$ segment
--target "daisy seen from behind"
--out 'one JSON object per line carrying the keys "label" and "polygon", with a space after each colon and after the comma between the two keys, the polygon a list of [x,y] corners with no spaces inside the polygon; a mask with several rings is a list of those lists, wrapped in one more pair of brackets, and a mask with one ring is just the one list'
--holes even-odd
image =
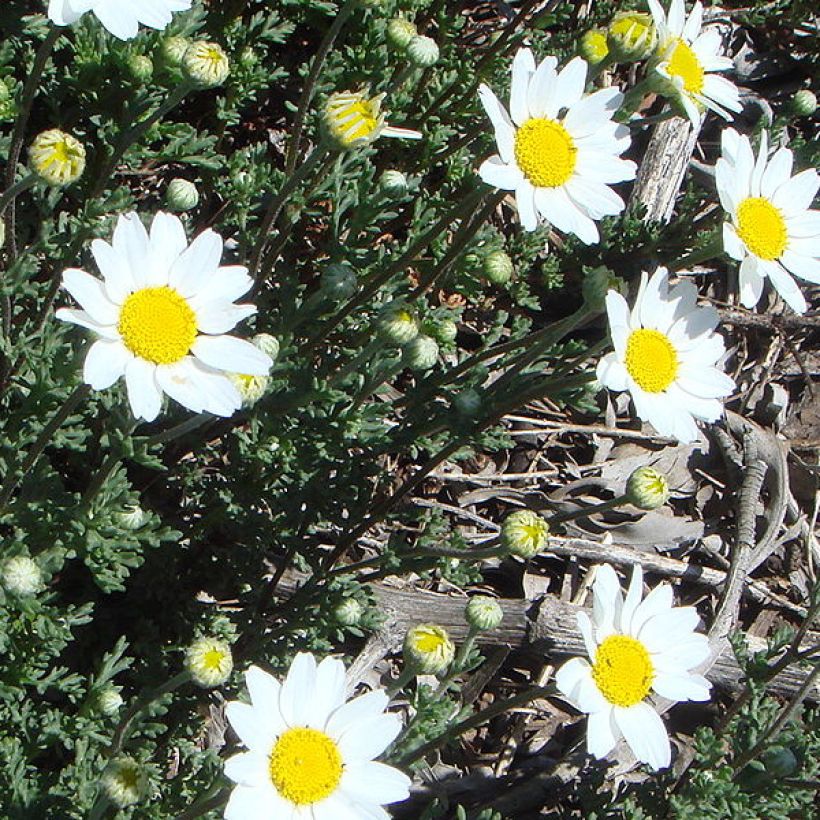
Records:
{"label": "daisy seen from behind", "polygon": [[622,212],[625,203],[609,185],[635,178],[636,164],[619,156],[631,146],[628,129],[611,120],[624,98],[617,88],[606,88],[585,95],[588,65],[581,57],[574,57],[559,73],[556,58],[547,56],[538,66],[530,49],[520,49],[513,60],[509,113],[489,87],[482,83],[478,95],[494,128],[498,154],[483,162],[478,172],[484,182],[500,189],[514,191],[520,220],[525,230],[534,231],[542,218],[562,232],[576,235],[586,244],[596,243],[600,238],[595,221]]}
{"label": "daisy seen from behind", "polygon": [[96,238],[90,247],[103,281],[80,269],[64,270],[62,284],[83,309],[61,308],[56,313],[56,318],[90,329],[98,336],[85,358],[83,380],[97,391],[108,388],[124,375],[131,410],[136,418],[151,421],[160,413],[163,393],[193,411],[228,416],[241,407],[241,396],[226,373],[267,374],[273,360],[251,343],[227,334],[237,323],[257,312],[253,305],[233,303],[254,284],[243,266],[220,266],[223,245],[221,237],[209,228],[188,244],[183,225],[175,215],[159,212],[153,220],[149,235],[136,213],[119,216],[111,244]]}
{"label": "daisy seen from behind", "polygon": [[724,129],[721,136],[722,155],[716,163],[715,176],[720,202],[729,219],[723,225],[723,247],[730,257],[741,262],[739,276],[740,298],[743,305],[750,309],[759,303],[767,276],[786,303],[799,314],[805,312],[808,304],[792,276],[797,276],[815,284],[820,284],[820,211],[809,209],[820,186],[820,177],[815,169],[806,169],[792,177],[793,153],[783,146],[768,158],[766,131],[762,132],[758,155],[755,159],[749,138],[731,129]]}
{"label": "daisy seen from behind", "polygon": [[106,29],[119,39],[126,40],[136,37],[140,24],[162,31],[172,21],[172,13],[191,9],[191,0],[49,0],[48,17],[57,25],[62,26],[74,23],[86,12],[92,12]]}
{"label": "daisy seen from behind", "polygon": [[690,671],[705,661],[710,652],[707,636],[694,631],[700,619],[694,607],[673,607],[673,592],[668,584],[659,584],[643,599],[643,577],[640,565],[635,564],[625,599],[615,572],[610,565],[598,565],[593,586],[592,619],[584,612],[579,612],[577,618],[589,658],[571,658],[556,673],[556,686],[568,702],[588,715],[587,751],[598,759],[605,757],[623,737],[638,760],[657,770],[670,765],[671,751],[667,730],[656,710],[646,699],[651,692],[673,701],[705,701],[709,699],[711,684],[701,675]]}
{"label": "daisy seen from behind", "polygon": [[650,69],[660,81],[660,92],[677,100],[690,120],[697,126],[704,108],[708,108],[729,121],[733,114],[742,110],[737,87],[730,81],[716,73],[730,69],[733,65],[732,59],[720,55],[722,45],[720,33],[712,28],[702,32],[703,4],[696,1],[690,14],[686,17],[684,0],[672,0],[667,15],[657,0],[647,0],[659,36],[656,57],[650,62]]}
{"label": "daisy seen from behind", "polygon": [[610,289],[605,299],[613,351],[598,361],[597,372],[598,381],[612,391],[629,391],[639,418],[650,423],[661,434],[687,443],[699,435],[695,419],[714,423],[724,413],[721,399],[732,393],[735,387],[734,381],[715,365],[725,352],[723,337],[713,332],[720,319],[714,307],[697,307],[697,287],[686,280],[669,288],[666,268],[659,267],[650,278],[643,272],[635,303],[631,311],[623,295]]}
{"label": "daisy seen from behind", "polygon": [[345,702],[345,669],[341,661],[327,657],[318,664],[310,653],[297,653],[283,683],[254,665],[245,675],[251,703],[230,702],[225,710],[229,721],[247,750],[227,759],[224,773],[236,784],[223,815],[229,820],[385,820],[390,816],[381,806],[407,799],[411,780],[402,772],[375,760],[397,736],[402,726],[399,716],[384,713],[389,699],[384,690],[374,690]]}

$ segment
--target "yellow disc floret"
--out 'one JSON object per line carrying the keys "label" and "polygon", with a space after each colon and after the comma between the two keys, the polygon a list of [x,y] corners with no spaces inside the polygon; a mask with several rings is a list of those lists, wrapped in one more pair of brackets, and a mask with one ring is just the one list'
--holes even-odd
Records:
{"label": "yellow disc floret", "polygon": [[195,313],[183,297],[175,290],[167,286],[143,288],[128,296],[121,309],[117,328],[126,347],[136,356],[156,364],[169,364],[179,361],[189,352],[197,334],[197,325]]}
{"label": "yellow disc floret", "polygon": [[577,156],[577,149],[572,138],[562,124],[554,120],[542,118],[532,118],[516,131],[514,151],[517,164],[526,177],[535,187],[552,188],[561,186],[569,180],[575,168]]}
{"label": "yellow disc floret", "polygon": [[696,94],[702,92],[704,85],[704,69],[696,54],[688,44],[679,39],[672,52],[667,65],[667,73],[672,77],[680,77],[685,91],[690,94]]}
{"label": "yellow disc floret", "polygon": [[610,703],[623,707],[629,707],[642,701],[648,695],[654,676],[654,671],[649,653],[642,643],[631,637],[623,635],[611,635],[598,646],[595,663],[592,668],[592,676],[599,690]]}
{"label": "yellow disc floret", "polygon": [[778,259],[787,248],[788,236],[785,221],[779,209],[765,198],[750,197],[742,201],[737,210],[737,232],[749,251],[760,259],[771,260]]}
{"label": "yellow disc floret", "polygon": [[269,757],[269,773],[271,781],[281,796],[297,806],[307,806],[323,800],[335,791],[339,784],[343,771],[342,757],[336,743],[325,733],[311,728],[299,727],[286,730],[278,739]]}
{"label": "yellow disc floret", "polygon": [[674,347],[666,335],[658,330],[642,328],[631,332],[627,342],[624,365],[638,386],[648,393],[659,393],[665,391],[675,379],[679,365],[677,353]]}

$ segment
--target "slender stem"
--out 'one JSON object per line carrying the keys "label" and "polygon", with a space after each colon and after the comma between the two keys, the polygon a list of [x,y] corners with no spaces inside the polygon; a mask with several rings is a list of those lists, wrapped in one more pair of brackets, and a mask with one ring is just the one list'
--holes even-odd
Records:
{"label": "slender stem", "polygon": [[13,184],[0,195],[0,214],[1,216],[9,204],[16,196],[32,187],[37,182],[37,174],[30,173]]}
{"label": "slender stem", "polygon": [[292,174],[296,166],[301,136],[304,127],[307,111],[315,93],[319,75],[329,52],[345,22],[357,5],[357,0],[348,0],[337,14],[333,22],[324,37],[315,56],[301,96],[286,157],[285,168],[287,174]]}
{"label": "slender stem", "polygon": [[53,417],[43,428],[26,455],[19,470],[15,468],[9,469],[4,483],[0,492],[0,511],[4,510],[15,489],[22,480],[30,471],[57,431],[78,405],[88,394],[91,388],[87,385],[83,384],[74,389],[59,408]]}
{"label": "slender stem", "polygon": [[415,675],[415,669],[409,664],[405,662],[405,666],[394,681],[387,686],[386,693],[390,699],[391,698],[405,687]]}
{"label": "slender stem", "polygon": [[197,429],[215,418],[211,413],[200,413],[173,427],[167,430],[152,436],[147,439],[147,445],[149,446],[166,443],[176,439],[189,432]]}
{"label": "slender stem", "polygon": [[330,381],[330,387],[338,385],[345,377],[355,370],[362,364],[366,362],[371,363],[376,354],[385,346],[385,341],[380,335],[375,335],[373,339],[335,373]]}
{"label": "slender stem", "polygon": [[442,734],[394,761],[395,765],[405,767],[422,758],[434,751],[444,744],[481,725],[510,709],[516,708],[527,704],[536,698],[548,696],[554,694],[554,686],[534,686],[517,695],[496,702],[488,708],[476,713],[451,727]]}
{"label": "slender stem", "polygon": [[723,243],[721,234],[717,232],[704,247],[694,250],[687,255],[679,259],[670,266],[674,271],[684,270],[692,266],[718,257],[724,255]]}
{"label": "slender stem", "polygon": [[493,539],[490,543],[493,545],[479,549],[452,549],[444,547],[429,547],[416,550],[416,553],[426,556],[435,557],[453,558],[461,560],[477,561],[497,557],[502,555],[503,551],[500,547],[500,539]]}
{"label": "slender stem", "polygon": [[475,643],[480,630],[474,626],[470,624],[467,635],[459,647],[455,656],[446,674],[441,678],[437,687],[434,693],[436,697],[444,696],[450,683],[463,670],[467,659]]}
{"label": "slender stem", "polygon": [[231,788],[221,787],[218,783],[209,793],[198,800],[187,809],[176,817],[175,820],[197,820],[203,817],[210,811],[218,808],[227,801]]}
{"label": "slender stem", "polygon": [[253,249],[249,266],[249,273],[251,277],[255,277],[272,228],[286,202],[289,195],[313,170],[317,164],[326,154],[328,149],[322,144],[313,149],[311,153],[295,172],[291,173],[268,207],[259,231],[259,237]]}
{"label": "slender stem", "polygon": [[582,517],[586,517],[592,514],[602,512],[622,506],[629,503],[626,495],[622,495],[608,501],[586,507],[580,507],[574,510],[569,511],[551,516],[547,521],[551,529],[556,524],[576,519]]}

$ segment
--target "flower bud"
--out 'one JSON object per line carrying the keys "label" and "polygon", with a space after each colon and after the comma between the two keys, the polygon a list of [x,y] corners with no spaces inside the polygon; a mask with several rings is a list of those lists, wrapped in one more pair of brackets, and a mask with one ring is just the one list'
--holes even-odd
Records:
{"label": "flower bud", "polygon": [[336,92],[331,95],[324,107],[322,122],[324,136],[336,150],[344,150],[373,142],[379,135],[384,125],[384,115],[380,112],[384,94],[371,97],[364,92]]}
{"label": "flower bud", "polygon": [[254,67],[258,62],[258,56],[255,50],[248,46],[241,51],[239,57],[239,63],[243,68],[250,69]]}
{"label": "flower bud", "polygon": [[224,83],[230,72],[230,65],[228,57],[220,45],[212,42],[196,42],[189,46],[184,55],[181,66],[185,77],[202,89],[215,87]]}
{"label": "flower bud", "polygon": [[485,255],[482,266],[482,270],[486,279],[492,283],[498,285],[503,285],[509,282],[514,272],[514,268],[511,258],[502,250],[494,250]]}
{"label": "flower bud", "polygon": [[458,414],[467,418],[472,418],[480,412],[483,402],[482,394],[476,388],[467,388],[453,396],[452,403],[454,408]]}
{"label": "flower bud", "polygon": [[484,631],[496,629],[501,623],[503,619],[503,610],[496,600],[488,596],[479,595],[470,598],[465,610],[465,618],[468,624],[475,629]]}
{"label": "flower bud", "polygon": [[160,45],[160,55],[164,63],[169,66],[174,67],[180,66],[185,55],[191,44],[190,39],[180,36],[170,36],[164,38]]}
{"label": "flower bud", "polygon": [[274,361],[277,359],[280,349],[280,344],[277,338],[267,333],[255,334],[251,341],[257,348],[268,356]]}
{"label": "flower bud", "polygon": [[114,514],[115,519],[123,529],[134,531],[140,529],[145,522],[147,517],[143,509],[137,505],[130,505],[121,511]]}
{"label": "flower bud", "polygon": [[615,14],[607,30],[607,42],[612,58],[617,62],[637,62],[650,58],[657,44],[658,36],[651,17],[648,13],[626,11]]}
{"label": "flower bud", "polygon": [[584,33],[579,44],[579,54],[588,63],[592,66],[596,66],[605,60],[609,53],[609,48],[607,42],[607,36],[605,31],[601,29],[593,29]]}
{"label": "flower bud", "polygon": [[148,56],[136,54],[128,58],[128,69],[133,79],[141,83],[148,83],[152,78],[154,69],[152,60]]}
{"label": "flower bud", "polygon": [[341,625],[350,627],[359,625],[363,611],[362,605],[355,598],[349,597],[337,604],[333,612],[335,620]]}
{"label": "flower bud", "polygon": [[547,521],[535,512],[528,510],[518,510],[508,515],[502,524],[500,536],[502,546],[507,553],[524,558],[531,558],[539,553],[547,546],[550,530]]}
{"label": "flower bud", "polygon": [[428,370],[435,366],[438,359],[439,351],[438,345],[434,339],[428,336],[419,334],[402,348],[402,356],[404,364],[412,370],[417,371],[423,371]]}
{"label": "flower bud", "polygon": [[433,624],[422,624],[409,629],[404,639],[403,656],[406,664],[421,674],[437,675],[445,672],[452,662],[455,654],[455,648],[446,631],[440,626]]}
{"label": "flower bud", "polygon": [[72,136],[58,129],[50,129],[36,136],[29,149],[29,157],[32,169],[43,181],[52,186],[64,186],[75,182],[82,176],[86,162],[86,151],[82,144]]}
{"label": "flower bud", "polygon": [[379,188],[387,195],[394,198],[398,198],[404,195],[407,191],[408,183],[405,174],[398,170],[388,169],[383,172],[379,179]]}
{"label": "flower bud", "polygon": [[36,594],[42,588],[42,573],[37,563],[28,556],[21,555],[8,558],[2,565],[0,572],[0,579],[6,590],[20,597],[28,597]]}
{"label": "flower bud", "polygon": [[416,26],[404,17],[399,16],[392,19],[388,22],[386,32],[387,39],[390,44],[398,50],[403,51],[407,48],[409,44],[418,34]]}
{"label": "flower bud", "polygon": [[798,765],[797,757],[791,749],[780,745],[775,745],[766,750],[762,755],[761,758],[767,772],[775,778],[791,777],[797,769]]}
{"label": "flower bud", "polygon": [[13,97],[8,85],[0,78],[0,121],[13,119],[15,114],[15,106]]}
{"label": "flower bud", "polygon": [[810,117],[817,111],[817,99],[815,94],[809,89],[801,89],[795,93],[791,101],[791,108],[795,115],[803,117]]}
{"label": "flower bud", "polygon": [[187,211],[196,207],[199,201],[199,194],[195,184],[187,180],[180,178],[174,178],[168,185],[165,196],[165,202],[169,209],[178,213]]}
{"label": "flower bud", "polygon": [[610,270],[603,265],[592,270],[586,270],[582,286],[582,293],[585,304],[591,310],[600,311],[604,309],[606,296],[610,289],[625,295],[627,287],[625,282],[622,278],[617,276]]}
{"label": "flower bud", "polygon": [[125,808],[138,802],[145,794],[147,790],[147,777],[143,767],[135,759],[128,757],[119,757],[111,760],[101,779],[101,786],[102,790],[111,803],[118,808]]}
{"label": "flower bud", "polygon": [[432,326],[432,334],[440,343],[447,344],[454,342],[458,334],[458,325],[451,319],[443,319]]}
{"label": "flower bud", "polygon": [[439,48],[435,41],[429,37],[419,35],[411,39],[406,49],[406,53],[409,60],[418,67],[423,68],[427,68],[435,65],[439,58]]}
{"label": "flower bud", "polygon": [[320,279],[320,286],[327,296],[338,301],[349,299],[357,290],[357,275],[349,266],[339,263],[331,263],[322,271]]}
{"label": "flower bud", "polygon": [[228,679],[233,669],[233,661],[230,646],[225,642],[210,635],[196,640],[186,650],[184,664],[192,679],[198,686],[205,688],[212,688],[224,684]]}
{"label": "flower bud", "polygon": [[95,701],[95,708],[102,714],[106,716],[111,717],[117,714],[122,706],[124,701],[119,691],[114,686],[107,686],[97,694]]}
{"label": "flower bud", "polygon": [[385,308],[378,321],[378,333],[387,343],[399,346],[405,345],[414,339],[418,334],[418,325],[414,317],[406,308],[399,306]]}
{"label": "flower bud", "polygon": [[634,470],[627,481],[626,490],[627,501],[640,509],[648,511],[658,509],[667,503],[670,493],[668,482],[665,476],[650,466],[643,466]]}

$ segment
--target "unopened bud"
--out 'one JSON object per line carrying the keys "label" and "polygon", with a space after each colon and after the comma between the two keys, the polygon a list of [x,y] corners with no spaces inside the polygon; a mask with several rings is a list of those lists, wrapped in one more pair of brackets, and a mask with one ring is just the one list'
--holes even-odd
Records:
{"label": "unopened bud", "polygon": [[331,263],[321,272],[320,283],[321,289],[331,298],[338,301],[350,298],[357,290],[357,277],[355,273],[349,266],[339,263]]}
{"label": "unopened bud", "polygon": [[405,174],[398,170],[388,169],[383,172],[379,179],[379,188],[386,194],[391,197],[397,198],[403,196],[407,191],[408,183]]}
{"label": "unopened bud", "polygon": [[153,62],[148,56],[142,55],[132,55],[128,61],[128,69],[132,77],[137,81],[141,83],[147,83],[152,79],[153,73]]}
{"label": "unopened bud", "polygon": [[386,32],[387,40],[392,46],[401,51],[405,50],[409,44],[418,34],[417,28],[414,24],[403,17],[399,16],[390,20],[387,26]]}
{"label": "unopened bud", "polygon": [[191,44],[190,39],[180,36],[170,36],[164,38],[160,45],[160,55],[163,61],[168,65],[174,67],[180,66],[187,50]]}
{"label": "unopened bud", "polygon": [[180,178],[174,178],[170,182],[166,191],[165,200],[169,209],[175,212],[184,212],[192,209],[196,207],[199,201],[199,194],[195,184],[187,180]]}
{"label": "unopened bud", "polygon": [[0,579],[4,588],[8,591],[20,597],[28,597],[36,594],[42,588],[42,573],[37,563],[28,556],[21,555],[7,558],[0,569]]}
{"label": "unopened bud", "polygon": [[378,324],[378,331],[384,340],[391,344],[400,346],[405,345],[414,339],[418,334],[418,325],[416,320],[405,307],[388,307],[381,315]]}
{"label": "unopened bud", "polygon": [[437,44],[432,38],[425,36],[416,36],[407,44],[406,52],[408,59],[415,65],[421,68],[427,68],[433,66],[438,61],[440,52]]}
{"label": "unopened bud", "polygon": [[509,256],[502,250],[495,250],[490,252],[484,257],[482,268],[485,278],[492,283],[498,285],[503,285],[509,282],[514,272],[514,268],[513,263]]}
{"label": "unopened bud", "polygon": [[76,138],[58,129],[50,129],[36,136],[29,149],[29,157],[32,169],[43,181],[52,186],[64,186],[75,182],[82,176],[86,162],[85,148]]}
{"label": "unopened bud", "polygon": [[439,349],[437,342],[432,338],[428,336],[419,334],[402,348],[402,357],[406,366],[415,371],[423,371],[428,370],[435,366],[438,359]]}
{"label": "unopened bud", "polygon": [[657,44],[657,33],[650,14],[639,12],[622,12],[615,15],[607,30],[607,41],[611,56],[617,62],[636,62],[644,60],[651,56]]}
{"label": "unopened bud", "polygon": [[609,51],[607,40],[606,31],[599,29],[594,29],[586,32],[581,38],[578,49],[581,57],[592,66],[598,65],[608,57]]}
{"label": "unopened bud", "polygon": [[803,117],[810,117],[817,111],[817,99],[815,94],[809,89],[801,89],[795,93],[790,104],[795,115]]}
{"label": "unopened bud", "polygon": [[335,606],[333,613],[336,621],[341,625],[350,627],[358,625],[361,619],[363,612],[362,605],[354,598],[350,597],[345,599]]}
{"label": "unopened bud", "polygon": [[547,546],[550,530],[547,521],[535,512],[528,510],[520,510],[509,514],[502,524],[500,536],[502,546],[507,553],[524,558],[532,558],[540,552]]}
{"label": "unopened bud", "polygon": [[404,643],[403,654],[405,662],[416,671],[422,674],[438,675],[446,671],[452,662],[455,654],[455,648],[445,629],[435,624],[422,624],[408,630]]}
{"label": "unopened bud", "polygon": [[221,85],[227,78],[230,72],[230,65],[228,57],[220,45],[212,42],[195,42],[186,51],[182,61],[182,69],[185,76],[199,88],[211,88]]}
{"label": "unopened bud", "polygon": [[627,481],[626,490],[627,501],[637,507],[647,511],[658,509],[667,503],[670,493],[668,482],[665,476],[655,469],[647,465],[634,470]]}
{"label": "unopened bud", "polygon": [[503,610],[494,598],[479,595],[470,598],[465,610],[465,618],[468,624],[478,630],[493,630],[500,626],[503,619]]}
{"label": "unopened bud", "polygon": [[185,667],[196,684],[204,688],[212,688],[224,684],[228,679],[233,669],[233,661],[230,646],[225,642],[214,637],[207,636],[196,640],[186,649],[185,660]]}
{"label": "unopened bud", "polygon": [[102,790],[113,805],[119,808],[125,808],[138,802],[145,794],[147,790],[147,777],[143,767],[135,759],[128,757],[119,757],[111,761],[101,779]]}

